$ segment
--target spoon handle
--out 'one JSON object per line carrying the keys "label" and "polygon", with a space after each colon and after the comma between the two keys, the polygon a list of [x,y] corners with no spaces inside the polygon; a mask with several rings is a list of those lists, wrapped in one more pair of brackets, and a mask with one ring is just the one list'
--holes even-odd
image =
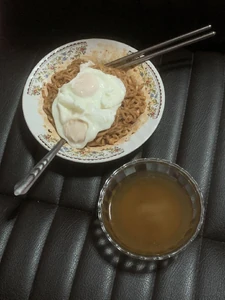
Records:
{"label": "spoon handle", "polygon": [[38,162],[32,169],[27,176],[17,183],[14,188],[14,195],[17,196],[26,194],[27,192],[33,185],[42,173],[53,159],[66,141],[64,139],[60,139],[58,143]]}

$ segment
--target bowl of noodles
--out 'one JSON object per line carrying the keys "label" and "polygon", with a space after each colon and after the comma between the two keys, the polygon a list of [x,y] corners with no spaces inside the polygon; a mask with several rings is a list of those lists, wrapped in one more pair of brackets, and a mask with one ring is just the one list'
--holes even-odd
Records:
{"label": "bowl of noodles", "polygon": [[103,39],[86,39],[66,44],[54,50],[45,56],[34,68],[28,78],[24,87],[22,104],[25,120],[31,132],[38,142],[49,151],[61,139],[57,131],[52,112],[52,105],[57,96],[59,89],[76,77],[80,69],[80,65],[88,61],[93,61],[93,68],[117,77],[122,81],[126,89],[125,97],[116,111],[115,119],[110,128],[98,132],[95,138],[87,143],[82,149],[74,148],[68,142],[61,148],[57,155],[62,158],[75,162],[90,163],[96,163],[110,161],[124,156],[132,152],[138,148],[150,137],[157,127],[161,119],[163,113],[165,102],[165,98],[164,87],[160,76],[153,64],[149,61],[127,70],[123,70],[105,66],[106,63],[137,51],[137,50],[125,44],[115,41]]}

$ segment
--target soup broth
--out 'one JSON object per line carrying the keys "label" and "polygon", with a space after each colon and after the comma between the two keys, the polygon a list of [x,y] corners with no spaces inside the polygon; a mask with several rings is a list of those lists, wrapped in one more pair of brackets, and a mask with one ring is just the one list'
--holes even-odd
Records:
{"label": "soup broth", "polygon": [[192,204],[187,192],[175,179],[163,174],[144,171],[137,174],[133,174],[122,180],[115,189],[110,200],[109,219],[109,229],[116,242],[128,251],[139,254],[145,255],[164,254],[182,245],[182,241],[190,228],[193,214]]}

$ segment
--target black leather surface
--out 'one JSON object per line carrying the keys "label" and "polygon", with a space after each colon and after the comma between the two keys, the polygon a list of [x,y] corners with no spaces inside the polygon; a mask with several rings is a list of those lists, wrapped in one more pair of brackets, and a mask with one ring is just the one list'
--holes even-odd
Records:
{"label": "black leather surface", "polygon": [[[13,197],[13,187],[45,153],[29,132],[22,115],[21,96],[26,79],[34,65],[48,52],[59,45],[77,38],[77,36],[58,36],[54,33],[46,38],[42,36],[38,38],[6,38],[5,34],[1,34],[0,57],[0,215],[0,300],[60,300],[64,299],[87,300],[135,300],[139,299],[170,300],[223,300],[225,296],[225,189],[224,184],[225,168],[224,151],[225,147],[224,56],[216,52],[200,52],[194,53],[184,50],[166,55],[155,61],[164,83],[166,95],[166,107],[161,123],[154,134],[140,150],[130,156],[115,162],[98,166],[84,166],[67,162],[57,158],[24,199]],[[103,237],[96,221],[96,205],[100,188],[110,172],[133,157],[159,157],[176,162],[189,171],[199,184],[203,192],[206,210],[206,215],[201,235],[176,259],[161,265],[154,271],[155,265],[148,265],[119,256]]]}

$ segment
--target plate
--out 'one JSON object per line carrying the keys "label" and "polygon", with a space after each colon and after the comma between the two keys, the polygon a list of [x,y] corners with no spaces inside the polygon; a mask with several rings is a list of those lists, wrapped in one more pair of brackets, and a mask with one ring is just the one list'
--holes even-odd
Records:
{"label": "plate", "polygon": [[[44,83],[49,81],[53,73],[66,67],[72,60],[84,57],[93,57],[100,62],[105,63],[137,51],[137,50],[126,44],[111,40],[101,39],[85,39],[66,44],[52,51],[39,61],[30,74],[26,82],[23,93],[22,106],[25,120],[29,129],[38,142],[49,151],[60,139],[53,126],[49,122],[45,113],[42,108],[43,102],[41,91]],[[111,146],[97,147],[86,147],[82,149],[76,149],[66,144],[61,148],[57,155],[62,158],[75,162],[90,163],[97,163],[109,161],[120,158],[130,153],[141,146],[153,133],[157,127],[161,119],[163,113],[165,102],[165,98],[164,87],[160,76],[153,64],[149,61],[135,67],[135,76],[140,83],[144,83],[144,91],[146,95],[146,100],[148,104],[145,112],[139,121],[137,130],[133,133],[120,140],[117,144]]]}

